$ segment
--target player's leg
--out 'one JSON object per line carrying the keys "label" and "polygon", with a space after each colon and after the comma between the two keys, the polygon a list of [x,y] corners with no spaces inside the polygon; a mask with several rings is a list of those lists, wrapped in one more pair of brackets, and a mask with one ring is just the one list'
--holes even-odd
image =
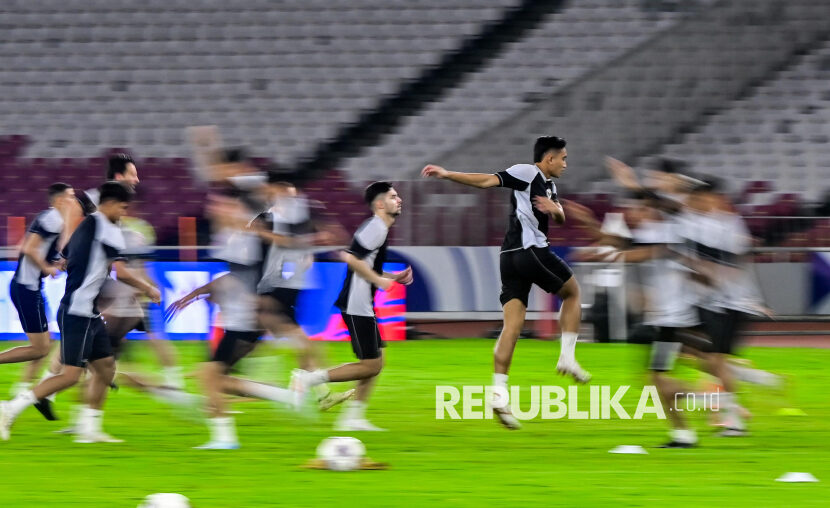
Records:
{"label": "player's leg", "polygon": [[381,431],[386,430],[372,424],[365,416],[369,397],[376,383],[385,363],[385,344],[381,339],[379,329],[375,318],[344,315],[350,324],[350,336],[354,338],[352,342],[355,354],[363,362],[370,362],[369,366],[375,374],[358,380],[355,390],[355,399],[346,403],[335,425],[335,429],[339,431]]}
{"label": "player's leg", "polygon": [[94,330],[92,323],[93,319],[66,314],[62,306],[58,312],[58,320],[61,332],[61,359],[64,364],[59,374],[44,380],[31,390],[24,391],[10,401],[0,403],[0,437],[8,439],[10,429],[13,422],[23,410],[48,396],[70,387],[77,383],[83,373],[92,349],[92,337]]}
{"label": "player's leg", "polygon": [[76,442],[81,443],[92,443],[103,442],[114,443],[123,441],[114,438],[105,433],[102,428],[103,406],[116,373],[116,364],[109,334],[102,318],[92,319],[91,351],[89,357],[89,368],[90,376],[86,392],[85,403],[81,410],[78,420]]}
{"label": "player's leg", "polygon": [[[325,365],[321,348],[310,339],[296,320],[296,304],[300,291],[292,288],[276,288],[270,292],[259,296],[259,318],[261,325],[276,337],[289,337],[299,348],[298,363],[301,370],[311,371],[321,368]],[[353,390],[337,393],[333,393],[325,382],[312,387],[320,409],[324,411],[350,398],[353,394]]]}
{"label": "player's leg", "polygon": [[674,403],[676,395],[683,392],[682,386],[666,374],[674,368],[675,361],[682,347],[682,343],[676,340],[675,330],[670,328],[661,328],[658,340],[652,343],[650,364],[649,368],[651,372],[652,381],[657,389],[665,413],[668,417],[671,428],[669,442],[662,446],[672,448],[688,448],[696,445],[697,437],[694,431],[688,428],[681,412],[675,410]]}
{"label": "player's leg", "polygon": [[226,385],[227,372],[235,363],[253,350],[256,342],[260,335],[258,332],[245,332],[226,330],[210,361],[203,363],[199,370],[199,376],[206,399],[208,418],[207,422],[210,430],[210,440],[196,449],[234,449],[239,447],[234,420],[227,412],[227,406],[224,396],[225,388],[233,388]]}
{"label": "player's leg", "polygon": [[28,345],[13,348],[0,353],[0,364],[6,363],[33,362],[25,367],[23,376],[14,393],[29,389],[43,358],[47,356],[51,347],[51,336],[48,330],[48,322],[45,301],[41,291],[33,291],[17,283],[12,281],[9,288],[12,302],[18,314],[22,327],[29,341]]}

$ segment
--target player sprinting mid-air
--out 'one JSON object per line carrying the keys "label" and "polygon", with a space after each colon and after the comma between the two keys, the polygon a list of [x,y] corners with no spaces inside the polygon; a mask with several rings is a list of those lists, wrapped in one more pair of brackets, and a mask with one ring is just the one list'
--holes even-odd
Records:
{"label": "player sprinting mid-air", "polygon": [[312,387],[328,382],[358,381],[354,401],[349,401],[334,428],[340,431],[382,431],[365,418],[364,414],[368,398],[384,363],[382,350],[385,346],[380,334],[373,306],[375,289],[389,290],[394,282],[409,284],[413,281],[411,267],[395,274],[384,272],[382,268],[386,257],[388,231],[400,214],[402,200],[389,182],[375,182],[367,187],[364,197],[374,215],[362,224],[354,235],[351,246],[342,253],[342,259],[348,266],[347,275],[336,305],[340,310],[350,335],[352,347],[358,361],[327,370],[321,369],[310,372],[297,369],[292,377],[292,386],[301,400]]}
{"label": "player sprinting mid-air", "polygon": [[[17,392],[28,390],[43,360],[49,354],[51,338],[48,328],[45,299],[42,293],[44,276],[56,276],[60,270],[52,260],[56,260],[61,236],[68,207],[75,198],[73,187],[64,183],[53,183],[48,189],[50,208],[38,214],[29,227],[22,245],[17,267],[11,282],[9,292],[24,331],[31,344],[13,348],[0,353],[0,363],[30,362],[25,369],[23,380],[17,386]],[[46,418],[55,419],[50,411]]]}
{"label": "player sprinting mid-air", "polygon": [[23,392],[9,402],[0,402],[0,438],[8,440],[12,423],[23,410],[49,395],[75,385],[87,367],[93,374],[86,396],[86,406],[82,408],[76,439],[78,443],[119,442],[102,431],[102,407],[115,372],[115,363],[104,323],[96,304],[102,286],[113,266],[120,281],[134,285],[156,303],[160,301],[159,291],[136,276],[125,267],[121,253],[124,246],[124,238],[117,223],[126,212],[132,192],[119,182],[107,182],[100,187],[98,211],[86,217],[73,234],[66,248],[67,270],[66,291],[58,311],[58,322],[61,333],[61,361],[64,369],[58,374],[41,382],[33,390]]}
{"label": "player sprinting mid-air", "polygon": [[[512,190],[509,223],[500,254],[501,296],[504,318],[504,325],[496,346],[494,356],[495,371],[493,379],[494,386],[507,391],[508,372],[517,340],[524,324],[529,294],[533,283],[549,293],[556,294],[562,301],[560,312],[561,349],[556,371],[570,376],[582,383],[590,381],[590,374],[583,370],[575,358],[575,347],[581,320],[580,288],[569,266],[550,250],[547,238],[548,225],[551,218],[559,225],[565,222],[564,210],[558,200],[554,178],[559,178],[567,167],[566,140],[553,136],[537,138],[534,147],[534,164],[518,164],[494,174],[453,172],[436,165],[427,165],[422,171],[422,176],[447,180],[478,188],[505,187]],[[511,429],[519,429],[520,425],[503,402],[497,400],[492,402],[502,424]]]}

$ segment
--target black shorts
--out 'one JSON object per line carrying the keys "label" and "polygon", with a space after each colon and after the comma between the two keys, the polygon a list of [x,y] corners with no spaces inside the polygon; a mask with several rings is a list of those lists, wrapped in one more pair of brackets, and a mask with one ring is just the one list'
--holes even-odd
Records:
{"label": "black shorts", "polygon": [[702,352],[711,349],[711,342],[701,334],[705,331],[697,326],[690,328],[658,327],[656,339],[652,343],[649,370],[664,372],[672,370],[676,359],[684,345]]}
{"label": "black shorts", "polygon": [[62,304],[58,311],[58,321],[61,337],[61,362],[65,365],[80,367],[86,367],[89,362],[113,356],[112,350],[103,319],[99,316],[93,318],[73,315],[68,313]]}
{"label": "black shorts", "polygon": [[377,323],[376,317],[350,315],[342,312],[342,317],[348,329],[350,336],[352,348],[357,358],[361,360],[366,359],[375,359],[380,357],[380,349],[386,346],[381,337]]}
{"label": "black shorts", "polygon": [[269,312],[277,312],[289,318],[293,324],[297,324],[296,315],[296,304],[300,290],[291,288],[274,288],[268,292],[260,294],[273,300],[273,302],[269,302],[264,305],[262,310]]}
{"label": "black shorts", "polygon": [[12,280],[9,287],[10,297],[19,317],[24,333],[42,333],[48,331],[48,320],[46,314],[46,306],[44,297],[40,289],[34,291]]}
{"label": "black shorts", "polygon": [[240,331],[226,330],[219,344],[211,357],[211,361],[224,363],[227,367],[231,367],[253,350],[253,346],[262,336],[262,331]]}
{"label": "black shorts", "polygon": [[701,319],[709,336],[711,337],[711,352],[725,354],[733,354],[739,338],[739,334],[742,329],[746,319],[746,315],[739,311],[726,309],[722,312],[718,312],[709,310],[701,310]]}
{"label": "black shorts", "polygon": [[549,293],[558,293],[566,282],[573,276],[573,272],[565,262],[547,248],[532,247],[527,249],[521,249],[500,253],[501,292],[500,299],[502,306],[512,299],[519,299],[527,307],[529,294],[533,283]]}

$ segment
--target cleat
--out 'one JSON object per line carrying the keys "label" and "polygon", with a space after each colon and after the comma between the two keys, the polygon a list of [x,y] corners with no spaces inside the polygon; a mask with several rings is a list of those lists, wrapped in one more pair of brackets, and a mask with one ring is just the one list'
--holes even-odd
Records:
{"label": "cleat", "polygon": [[103,432],[93,432],[91,433],[86,433],[78,434],[74,442],[83,444],[98,443],[123,443],[124,441],[120,439],[115,438]]}
{"label": "cleat", "polygon": [[672,441],[656,447],[659,448],[680,448],[685,449],[697,447],[697,443],[692,443],[675,441]]}
{"label": "cleat", "polygon": [[209,442],[199,446],[194,447],[193,449],[202,450],[230,450],[239,449],[240,447],[239,443],[235,442],[209,441]]}
{"label": "cleat", "polygon": [[498,418],[499,422],[506,428],[510,430],[520,430],[522,427],[520,423],[512,413],[506,408],[493,408],[494,413]]}
{"label": "cleat", "polygon": [[13,422],[13,419],[9,413],[8,404],[5,400],[0,403],[0,439],[5,441],[10,439],[10,429]]}
{"label": "cleat", "polygon": [[381,432],[387,430],[374,425],[363,417],[358,419],[350,419],[339,422],[335,425],[334,430],[342,432],[366,431]]}
{"label": "cleat", "polygon": [[59,419],[53,408],[52,403],[48,398],[44,398],[39,400],[34,404],[34,408],[38,410],[42,414],[46,420],[51,421],[55,421]]}
{"label": "cleat", "polygon": [[344,392],[334,393],[335,392],[330,392],[318,400],[318,406],[320,411],[326,411],[343,402],[350,399],[354,396],[355,390],[351,389]]}
{"label": "cleat", "polygon": [[748,435],[748,431],[744,428],[725,427],[722,431],[717,434],[720,437],[744,437]]}
{"label": "cleat", "polygon": [[588,383],[591,379],[591,374],[582,369],[580,365],[574,360],[569,362],[560,360],[557,364],[556,368],[557,372],[563,375],[567,375],[573,377],[576,382],[583,384]]}

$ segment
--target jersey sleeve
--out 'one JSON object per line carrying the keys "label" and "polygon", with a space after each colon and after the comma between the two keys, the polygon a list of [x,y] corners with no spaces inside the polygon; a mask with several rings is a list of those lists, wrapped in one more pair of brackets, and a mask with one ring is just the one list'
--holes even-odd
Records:
{"label": "jersey sleeve", "polygon": [[518,164],[507,169],[496,173],[496,175],[499,179],[499,186],[521,191],[525,190],[535,177],[537,173],[534,166],[526,164]]}
{"label": "jersey sleeve", "polygon": [[57,210],[51,210],[41,214],[34,220],[29,229],[29,232],[37,234],[45,238],[59,234],[62,230],[63,226],[63,220],[60,214]]}
{"label": "jersey sleeve", "polygon": [[351,246],[345,251],[352,254],[359,259],[363,259],[373,251],[381,247],[386,239],[387,231],[379,220],[372,220],[358,229],[353,238]]}
{"label": "jersey sleeve", "polygon": [[126,243],[122,232],[119,227],[114,226],[105,228],[100,238],[100,242],[107,258],[114,261],[117,260],[127,260],[127,255],[125,254],[126,248]]}

